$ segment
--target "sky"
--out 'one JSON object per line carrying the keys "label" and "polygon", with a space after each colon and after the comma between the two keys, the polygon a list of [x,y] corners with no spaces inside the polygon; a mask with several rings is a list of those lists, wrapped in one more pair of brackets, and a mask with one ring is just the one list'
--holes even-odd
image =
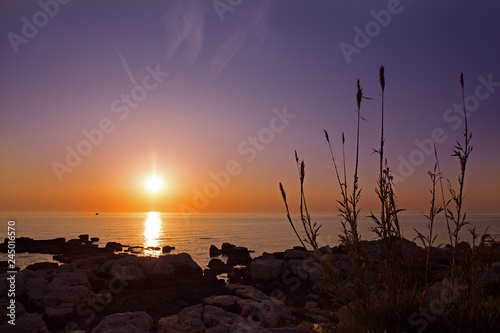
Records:
{"label": "sky", "polygon": [[[493,1],[454,1],[408,0],[400,1],[198,0],[51,0],[29,1],[5,0],[0,2],[0,211],[147,211],[212,213],[235,212],[284,212],[284,207],[278,185],[282,181],[292,210],[298,209],[299,184],[294,151],[306,162],[305,190],[311,213],[335,213],[340,194],[323,130],[328,130],[337,162],[342,161],[341,137],[344,132],[347,176],[353,178],[356,143],[356,82],[358,78],[366,98],[361,103],[359,174],[362,213],[379,210],[375,190],[378,171],[378,155],[373,153],[380,143],[381,93],[378,76],[379,66],[385,66],[385,154],[393,174],[400,207],[414,213],[428,212],[431,182],[428,173],[435,164],[433,149],[435,143],[443,176],[444,193],[448,197],[448,182],[456,189],[459,165],[451,150],[457,140],[463,141],[463,112],[459,73],[464,72],[466,104],[473,148],[465,179],[465,207],[469,213],[500,213],[500,132],[498,128],[500,117],[500,42],[498,38],[500,3]],[[152,174],[162,179],[164,188],[153,194],[144,184]]]}

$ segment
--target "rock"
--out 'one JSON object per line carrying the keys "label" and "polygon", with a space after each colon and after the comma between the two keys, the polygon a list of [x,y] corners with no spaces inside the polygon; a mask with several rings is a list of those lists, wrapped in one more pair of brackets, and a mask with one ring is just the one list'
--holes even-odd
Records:
{"label": "rock", "polygon": [[178,318],[178,323],[188,325],[192,328],[201,328],[203,325],[201,318],[203,308],[203,304],[196,304],[198,305],[191,306],[186,308],[179,312],[177,316]]}
{"label": "rock", "polygon": [[122,245],[120,243],[114,242],[109,242],[105,245],[105,249],[109,250],[110,251],[122,251]]}
{"label": "rock", "polygon": [[81,234],[83,235],[79,235],[78,237],[81,241],[88,242],[89,240],[89,235],[87,234]]}
{"label": "rock", "polygon": [[228,279],[229,283],[236,283],[241,281],[242,279],[242,275],[240,275],[237,271],[233,270],[231,270],[228,274]]}
{"label": "rock", "polygon": [[460,252],[468,252],[472,249],[471,248],[468,242],[464,241],[457,243],[457,251]]}
{"label": "rock", "polygon": [[258,258],[251,262],[250,266],[251,278],[254,281],[265,281],[278,280],[283,271],[285,265],[284,261],[278,259],[264,258]]}
{"label": "rock", "polygon": [[188,321],[184,324],[180,324],[178,320],[178,315],[172,315],[170,316],[160,318],[157,325],[158,327],[157,333],[168,333],[173,332],[188,333],[192,333],[198,331],[202,330],[197,330],[189,325]]}
{"label": "rock", "polygon": [[169,253],[173,250],[175,250],[175,247],[168,246],[164,246],[163,248],[162,246],[162,253]]}
{"label": "rock", "polygon": [[318,303],[317,302],[309,301],[307,302],[306,303],[304,307],[305,311],[310,312],[312,311],[310,310],[316,309],[318,307]]}
{"label": "rock", "polygon": [[209,269],[215,273],[215,274],[228,273],[229,273],[231,267],[223,262],[221,259],[215,258],[213,259],[211,259],[208,264]]}
{"label": "rock", "polygon": [[202,320],[204,323],[205,327],[216,327],[220,325],[229,325],[234,324],[233,318],[237,316],[236,314],[229,313],[218,307],[210,305],[204,307],[202,315]]}
{"label": "rock", "polygon": [[164,260],[173,266],[175,270],[175,274],[178,275],[191,278],[199,278],[203,276],[203,272],[200,266],[194,261],[188,253],[180,253],[175,255],[171,254],[159,258],[159,260]]}
{"label": "rock", "polygon": [[491,266],[491,271],[496,274],[500,274],[500,261],[498,261],[494,262]]}
{"label": "rock", "polygon": [[27,333],[50,333],[47,329],[46,325],[42,318],[42,314],[30,313],[22,313],[17,312],[15,326],[10,324],[6,323],[0,326],[0,332],[7,333],[16,333],[20,332]]}
{"label": "rock", "polygon": [[138,257],[135,261],[141,268],[147,279],[156,279],[154,278],[164,279],[174,275],[175,269],[171,264],[164,260],[160,258],[148,257]]}
{"label": "rock", "polygon": [[233,247],[227,254],[228,257],[227,264],[231,266],[238,265],[243,265],[248,263],[251,261],[251,257],[249,252],[247,248],[245,247]]}
{"label": "rock", "polygon": [[59,266],[59,264],[58,263],[50,262],[39,262],[41,263],[37,263],[30,265],[29,265],[24,269],[29,270],[35,271],[39,270],[50,271],[56,270]]}
{"label": "rock", "polygon": [[320,277],[320,273],[318,270],[318,264],[310,258],[302,260],[289,260],[286,264],[288,268],[292,273],[296,275],[302,280],[306,280],[310,279],[313,281],[319,281]]}
{"label": "rock", "polygon": [[87,277],[84,273],[76,272],[60,272],[48,283],[44,278],[34,277],[27,280],[24,285],[28,301],[43,310],[47,323],[56,325],[60,325],[67,321],[71,320],[71,316],[77,307],[81,307],[95,301],[95,294],[90,290],[90,286]]}
{"label": "rock", "polygon": [[144,247],[140,246],[129,246],[128,249],[128,251],[132,253],[139,254],[143,252],[144,251]]}
{"label": "rock", "polygon": [[215,245],[211,245],[209,249],[209,253],[210,257],[214,257],[218,256],[222,254],[222,250],[218,249]]}
{"label": "rock", "polygon": [[296,259],[304,259],[312,256],[312,252],[307,251],[307,250],[302,247],[295,247],[292,249],[285,250],[284,255],[285,260]]}
{"label": "rock", "polygon": [[222,254],[227,256],[231,250],[235,248],[236,246],[232,244],[228,243],[223,243],[221,248]]}
{"label": "rock", "polygon": [[97,237],[93,237],[89,239],[92,241],[90,242],[98,242],[99,240],[99,238]]}
{"label": "rock", "polygon": [[106,316],[91,332],[94,333],[149,333],[153,325],[153,321],[152,317],[148,315],[145,311],[137,311],[135,312],[118,313]]}
{"label": "rock", "polygon": [[222,295],[220,296],[211,296],[204,299],[204,303],[208,305],[212,305],[223,308],[224,309],[231,309],[235,307],[242,299],[240,297],[232,295]]}

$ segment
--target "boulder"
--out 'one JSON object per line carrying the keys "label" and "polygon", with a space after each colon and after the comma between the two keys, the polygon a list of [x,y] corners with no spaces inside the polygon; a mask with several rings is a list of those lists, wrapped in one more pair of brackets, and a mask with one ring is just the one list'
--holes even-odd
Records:
{"label": "boulder", "polygon": [[209,249],[209,253],[210,257],[214,257],[218,256],[222,254],[222,250],[218,249],[215,245],[211,245]]}
{"label": "boulder", "polygon": [[186,333],[190,333],[194,332],[199,331],[196,327],[191,327],[188,322],[181,324],[178,320],[178,315],[170,315],[172,316],[163,317],[158,321],[157,326],[158,326],[157,333],[168,333],[173,332]]}
{"label": "boulder", "polygon": [[227,273],[229,272],[231,267],[223,262],[221,259],[215,258],[213,259],[211,259],[208,264],[209,269],[215,273],[216,274]]}
{"label": "boulder", "polygon": [[166,246],[162,247],[162,253],[169,253],[173,250],[175,250],[175,247],[169,246]]}
{"label": "boulder", "polygon": [[211,296],[204,299],[204,303],[208,305],[213,305],[224,309],[229,310],[233,308],[242,300],[240,297],[232,295],[223,295],[219,296]]}
{"label": "boulder", "polygon": [[227,256],[231,250],[235,248],[236,246],[232,244],[225,242],[227,243],[223,243],[221,248],[222,254]]}
{"label": "boulder", "polygon": [[169,263],[167,261],[152,257],[138,257],[135,262],[140,266],[147,279],[148,278],[166,278],[174,275],[175,271],[174,267]]}
{"label": "boulder", "polygon": [[87,234],[81,234],[83,235],[79,235],[78,237],[81,241],[88,242],[89,240],[89,235]]}
{"label": "boulder", "polygon": [[227,254],[228,257],[227,264],[231,266],[238,265],[243,265],[248,263],[251,261],[251,257],[249,251],[246,247],[233,247]]}
{"label": "boulder", "polygon": [[148,315],[145,311],[137,311],[135,312],[118,313],[106,316],[91,332],[94,333],[149,333],[153,325],[153,321],[152,317]]}
{"label": "boulder", "polygon": [[198,305],[191,306],[183,309],[183,310],[179,312],[177,316],[179,324],[183,324],[188,325],[193,328],[201,328],[203,325],[201,318],[203,308],[203,304],[196,304]]}
{"label": "boulder", "polygon": [[122,249],[123,249],[121,244],[116,242],[109,242],[105,245],[105,249],[109,250],[110,251],[122,251]]}
{"label": "boulder", "polygon": [[114,260],[110,260],[106,262],[100,267],[95,271],[96,275],[110,278],[114,278],[120,282],[124,286],[129,286],[134,287],[143,285],[145,281],[145,276],[138,262],[136,257],[130,256],[132,257],[126,257],[119,259]]}
{"label": "boulder", "polygon": [[24,269],[29,270],[35,271],[39,270],[50,271],[56,270],[59,266],[59,264],[54,262],[39,262],[41,263],[37,263],[30,265],[29,265]]}
{"label": "boulder", "polygon": [[158,260],[165,260],[168,264],[172,265],[175,270],[175,274],[181,276],[191,278],[199,278],[203,276],[203,272],[201,268],[191,257],[188,253],[180,253],[178,254],[172,254],[160,257]]}
{"label": "boulder", "polygon": [[283,271],[285,264],[283,260],[262,257],[256,259],[252,261],[250,265],[251,279],[254,281],[265,281],[278,280]]}
{"label": "boulder", "polygon": [[15,326],[7,323],[0,325],[0,332],[7,333],[17,333],[21,332],[26,333],[50,333],[47,329],[46,325],[42,318],[42,314],[30,313],[19,313],[16,304],[16,308],[17,314],[16,315]]}
{"label": "boulder", "polygon": [[500,261],[498,261],[494,262],[491,266],[491,271],[496,274],[500,274]]}
{"label": "boulder", "polygon": [[59,272],[49,283],[46,279],[35,277],[27,280],[24,286],[26,293],[29,302],[37,307],[42,309],[47,321],[56,324],[61,324],[70,319],[72,314],[76,308],[91,303],[95,300],[95,294],[90,290],[90,286],[87,277],[84,273],[76,272]]}
{"label": "boulder", "polygon": [[302,247],[295,247],[292,249],[285,250],[284,255],[285,260],[296,259],[304,259],[312,256],[312,252],[307,251],[307,250]]}

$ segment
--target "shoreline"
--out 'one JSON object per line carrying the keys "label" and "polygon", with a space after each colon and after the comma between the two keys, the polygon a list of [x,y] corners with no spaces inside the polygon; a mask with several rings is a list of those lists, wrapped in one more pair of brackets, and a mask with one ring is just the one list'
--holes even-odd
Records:
{"label": "shoreline", "polygon": [[[248,330],[254,332],[309,332],[315,328],[330,332],[349,324],[352,320],[342,307],[336,309],[323,288],[321,262],[327,258],[340,273],[352,270],[349,257],[342,246],[323,246],[317,253],[297,247],[279,252],[262,254],[253,258],[246,247],[225,243],[219,248],[213,244],[207,251],[212,259],[204,270],[186,253],[164,253],[158,257],[138,256],[132,253],[122,253],[123,245],[109,241],[105,247],[99,247],[85,234],[77,240],[54,239],[50,240],[16,239],[17,251],[52,253],[61,263],[37,263],[15,273],[15,297],[8,297],[9,285],[9,272],[3,272],[0,287],[1,303],[7,305],[14,298],[16,330],[26,327],[36,332],[111,332],[120,328],[137,326],[138,332],[195,332],[203,329],[207,332],[232,332]],[[435,284],[441,284],[440,274],[446,271],[451,249],[436,249],[435,257],[439,260],[441,267],[435,274]],[[419,259],[425,250],[413,242],[403,239],[405,254]],[[495,249],[493,265],[485,273],[492,277],[500,278],[500,244]],[[380,259],[380,241],[361,241],[369,256]],[[13,332],[14,326],[4,321],[0,326],[2,332]],[[460,243],[460,251],[470,251],[468,243]],[[5,252],[5,243],[0,245],[0,251]],[[11,311],[5,306],[3,311]]]}

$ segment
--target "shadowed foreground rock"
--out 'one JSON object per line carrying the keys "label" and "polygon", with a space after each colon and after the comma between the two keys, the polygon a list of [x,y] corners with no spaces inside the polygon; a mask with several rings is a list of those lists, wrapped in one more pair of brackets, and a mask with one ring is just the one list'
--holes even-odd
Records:
{"label": "shadowed foreground rock", "polygon": [[107,316],[99,324],[99,325],[92,330],[92,333],[149,333],[153,325],[153,319],[146,312],[142,311],[134,312],[119,313]]}
{"label": "shadowed foreground rock", "polygon": [[[16,273],[16,327],[0,321],[0,332],[26,332],[31,333],[66,332],[106,333],[113,332],[310,332],[345,327],[356,321],[345,307],[333,310],[331,300],[324,291],[321,277],[323,272],[322,262],[329,261],[335,274],[348,278],[353,271],[350,258],[342,247],[323,247],[316,253],[298,247],[281,252],[267,253],[249,260],[249,250],[224,242],[222,249],[228,259],[232,256],[245,264],[238,266],[220,259],[212,259],[205,271],[186,253],[164,255],[157,258],[115,253],[108,251],[86,256],[70,256],[72,262],[61,265],[38,263]],[[446,292],[449,282],[440,276],[450,268],[451,249],[444,248],[435,251],[433,257],[435,265],[431,273],[432,283],[427,290],[428,302]],[[485,268],[484,279],[500,279],[500,246],[492,246],[492,264]],[[9,304],[7,274],[0,274],[0,316],[7,318]],[[383,260],[380,241],[361,241],[362,245],[375,266]],[[413,242],[403,239],[405,254],[410,255],[419,264],[425,252]],[[216,277],[225,272],[230,283]],[[458,251],[470,251],[470,247],[463,245]],[[57,240],[58,245],[67,243]]]}

